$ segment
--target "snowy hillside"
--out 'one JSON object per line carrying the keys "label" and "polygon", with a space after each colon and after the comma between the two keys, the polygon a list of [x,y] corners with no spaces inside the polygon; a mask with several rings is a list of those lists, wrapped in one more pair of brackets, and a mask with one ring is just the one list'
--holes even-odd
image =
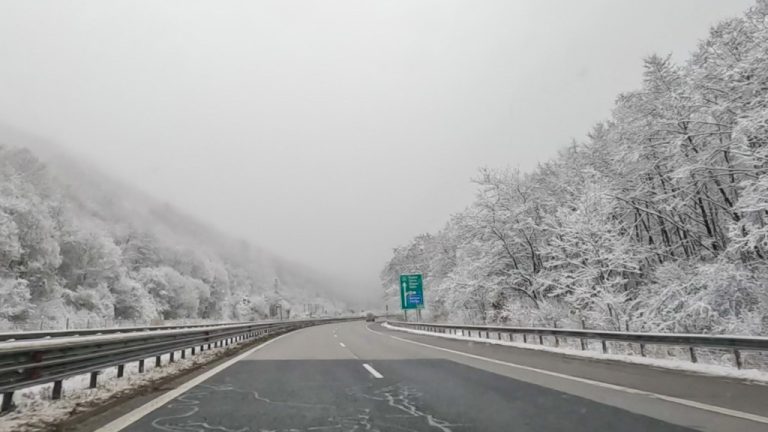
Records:
{"label": "snowy hillside", "polygon": [[36,139],[7,128],[0,135],[0,327],[12,327],[17,323],[42,320],[46,322],[83,321],[200,319],[219,320],[240,320],[266,318],[278,314],[279,309],[294,316],[325,311],[332,313],[345,309],[343,303],[337,301],[329,278],[301,265],[278,258],[243,241],[228,237],[174,209],[81,164]]}

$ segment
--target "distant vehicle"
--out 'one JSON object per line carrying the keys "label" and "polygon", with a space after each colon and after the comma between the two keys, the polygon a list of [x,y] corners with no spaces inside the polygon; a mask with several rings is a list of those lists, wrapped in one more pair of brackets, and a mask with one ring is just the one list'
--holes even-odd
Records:
{"label": "distant vehicle", "polygon": [[376,317],[375,316],[372,312],[369,312],[365,314],[366,322],[375,322]]}

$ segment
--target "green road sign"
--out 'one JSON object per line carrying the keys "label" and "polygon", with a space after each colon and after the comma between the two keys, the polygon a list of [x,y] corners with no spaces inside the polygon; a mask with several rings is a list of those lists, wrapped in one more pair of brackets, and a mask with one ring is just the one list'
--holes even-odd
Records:
{"label": "green road sign", "polygon": [[424,300],[422,278],[422,274],[413,274],[409,275],[400,275],[401,309],[422,309],[424,306]]}

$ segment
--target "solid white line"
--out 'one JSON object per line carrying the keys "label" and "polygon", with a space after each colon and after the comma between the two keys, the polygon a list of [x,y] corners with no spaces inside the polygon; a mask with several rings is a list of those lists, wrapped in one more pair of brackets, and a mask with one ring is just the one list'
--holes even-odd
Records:
{"label": "solid white line", "polygon": [[363,364],[363,367],[371,373],[375,378],[379,379],[383,378],[383,375],[382,375],[371,366],[370,365],[366,363],[367,364]]}
{"label": "solid white line", "polygon": [[386,336],[401,341],[417,345],[489,362],[556,377],[632,394],[645,396],[662,400],[690,407],[738,418],[749,420],[760,423],[768,424],[768,418],[754,414],[711,405],[703,403],[641,390],[573,376],[503,361],[431,345],[381,333],[373,330],[366,326],[369,331],[379,335]]}
{"label": "solid white line", "polygon": [[175,389],[169,391],[161,395],[142,406],[98,429],[94,432],[117,432],[127,427],[153,411],[159,408],[177,397],[188,390],[227,368],[255,352],[276,341],[295,332],[290,332],[277,337],[257,346],[238,356],[186,382]]}
{"label": "solid white line", "polygon": [[346,348],[346,345],[344,343],[340,342],[339,344],[341,347]]}

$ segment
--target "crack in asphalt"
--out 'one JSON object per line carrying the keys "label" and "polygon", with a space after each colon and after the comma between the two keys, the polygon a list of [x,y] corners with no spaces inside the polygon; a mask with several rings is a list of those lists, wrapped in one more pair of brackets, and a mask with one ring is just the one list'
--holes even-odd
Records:
{"label": "crack in asphalt", "polygon": [[[375,423],[371,408],[357,408],[360,412],[353,416],[328,416],[327,421],[331,424],[273,429],[259,428],[257,432],[312,432],[335,431],[352,432],[369,431],[373,432],[392,431],[418,432],[418,430],[404,425],[381,421],[385,418],[407,418],[420,419],[424,424],[441,432],[453,432],[452,427],[463,426],[449,423],[423,411],[417,407],[417,399],[422,395],[411,388],[398,383],[375,390],[370,394],[362,392],[360,388],[348,389],[347,394],[378,402],[383,402],[401,413],[380,416]],[[168,405],[168,409],[179,409],[183,411],[177,414],[160,417],[152,421],[152,427],[159,431],[168,432],[252,432],[250,427],[234,429],[212,424],[207,418],[193,420],[191,417],[200,412],[200,404],[204,398],[215,397],[212,393],[223,392],[234,392],[248,394],[256,400],[267,404],[305,409],[310,408],[329,410],[337,410],[335,405],[280,401],[276,401],[261,395],[256,391],[242,389],[229,385],[216,385],[200,384],[197,389],[180,396]]]}

